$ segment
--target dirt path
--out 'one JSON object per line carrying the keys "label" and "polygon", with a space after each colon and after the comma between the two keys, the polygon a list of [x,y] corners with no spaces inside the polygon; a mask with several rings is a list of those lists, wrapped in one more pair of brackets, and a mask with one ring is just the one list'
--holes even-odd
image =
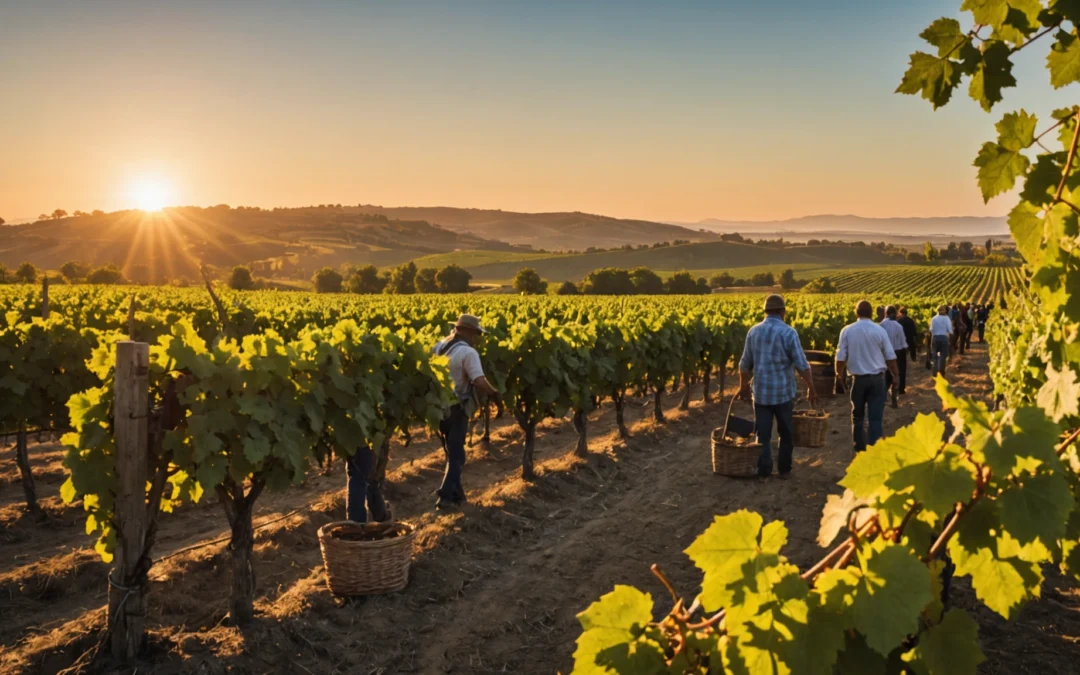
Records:
{"label": "dirt path", "polygon": [[[518,479],[520,432],[503,422],[495,426],[491,448],[471,447],[465,477],[470,503],[462,512],[436,514],[430,509],[441,472],[441,449],[429,438],[395,450],[389,495],[397,516],[416,522],[420,530],[410,586],[400,594],[343,601],[328,593],[315,533],[320,524],[344,518],[343,471],[311,477],[305,487],[261,498],[256,522],[303,509],[257,533],[258,620],[243,631],[225,625],[228,563],[223,544],[178,554],[153,567],[150,609],[153,672],[546,673],[569,670],[578,626],[574,615],[617,583],[627,583],[649,591],[664,605],[664,591],[647,570],[656,561],[685,595],[693,595],[702,577],[682,551],[719,514],[745,508],[784,520],[791,533],[787,556],[804,567],[824,553],[815,543],[821,508],[852,457],[846,400],[837,396],[825,404],[832,417],[825,448],[797,448],[794,480],[762,483],[714,476],[710,468],[709,434],[720,423],[721,405],[694,403],[688,412],[674,410],[678,396],[669,396],[666,426],[647,421],[644,405],[631,412],[633,439],[618,441],[609,408],[590,418],[591,452],[587,461],[570,456],[576,437],[567,421],[546,421],[538,435],[539,478],[530,484]],[[15,611],[0,614],[0,672],[55,672],[90,647],[102,623],[106,569],[88,549],[79,513],[49,500],[53,518],[44,526],[18,517],[19,487],[0,476],[0,594]],[[1080,600],[1074,587],[1048,573],[1046,598],[1009,625],[980,609],[987,672],[1069,672],[1080,659]],[[208,502],[163,518],[159,557],[227,533],[218,505]],[[940,410],[927,370],[913,363],[908,393],[898,409],[886,409],[887,433],[913,420],[917,413]],[[984,353],[978,346],[953,369],[957,387],[974,395],[988,395]],[[43,454],[41,494],[55,494],[58,455]],[[960,606],[975,607],[974,597],[962,583],[957,593]]]}

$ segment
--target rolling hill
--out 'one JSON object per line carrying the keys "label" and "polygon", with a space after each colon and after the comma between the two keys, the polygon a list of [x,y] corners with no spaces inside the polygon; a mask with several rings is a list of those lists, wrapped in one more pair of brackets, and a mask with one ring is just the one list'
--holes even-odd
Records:
{"label": "rolling hill", "polygon": [[127,271],[138,265],[146,266],[155,282],[196,276],[202,263],[224,268],[247,263],[259,274],[307,278],[317,268],[346,264],[393,265],[422,256],[466,249],[480,249],[511,254],[515,246],[445,229],[421,220],[396,220],[382,215],[365,213],[355,208],[319,207],[281,209],[231,208],[225,205],[207,208],[177,207],[158,212],[126,211],[59,219],[14,226],[0,226],[0,263],[12,267],[26,260],[46,269],[56,269],[71,259],[95,266],[113,262]]}
{"label": "rolling hill", "polygon": [[683,226],[696,229],[701,228],[720,233],[737,232],[757,238],[767,235],[771,238],[778,234],[812,234],[820,238],[877,241],[885,237],[902,236],[921,237],[961,237],[974,238],[992,236],[1008,236],[1009,230],[1005,217],[960,216],[954,217],[908,217],[874,218],[851,215],[830,215],[826,214],[771,221],[745,221],[714,219],[707,219],[692,223],[674,223]]}
{"label": "rolling hill", "polygon": [[701,273],[714,270],[730,270],[738,276],[737,268],[796,267],[808,269],[896,264],[898,260],[868,247],[831,245],[786,247],[764,246],[735,242],[707,242],[646,249],[608,251],[590,254],[521,257],[489,263],[474,250],[439,256],[428,263],[445,264],[454,262],[467,268],[477,281],[504,281],[512,278],[521,267],[533,267],[543,277],[552,281],[578,281],[595,269],[605,267],[633,268],[643,266],[658,272],[693,270]]}
{"label": "rolling hill", "polygon": [[448,207],[385,207],[370,205],[360,205],[359,210],[404,220],[423,220],[460,233],[470,233],[477,237],[553,251],[582,250],[591,247],[611,248],[615,246],[649,244],[662,241],[687,240],[692,242],[718,240],[717,234],[670,224],[640,220],[622,219],[578,212],[524,213],[496,210],[452,208]]}

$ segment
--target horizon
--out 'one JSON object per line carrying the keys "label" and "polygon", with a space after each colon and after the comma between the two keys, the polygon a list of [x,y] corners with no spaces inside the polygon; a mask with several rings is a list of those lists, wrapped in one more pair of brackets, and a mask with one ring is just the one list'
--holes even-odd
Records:
{"label": "horizon", "polygon": [[[984,205],[974,184],[971,162],[996,121],[968,100],[934,113],[919,100],[893,94],[928,16],[960,16],[951,0],[927,0],[867,9],[854,0],[789,1],[767,8],[728,3],[494,3],[351,3],[327,1],[305,5],[194,2],[179,6],[113,1],[92,4],[54,0],[28,4],[1,0],[0,58],[13,66],[0,111],[0,145],[8,151],[0,172],[0,215],[13,222],[58,208],[114,210],[171,203],[318,204],[352,193],[354,203],[430,204],[534,213],[574,211],[658,222],[775,221],[820,214],[860,213],[870,218],[1003,216],[1008,199]],[[1067,95],[1050,89],[1038,58],[1017,63],[1018,88],[1005,90],[1005,108],[1034,99],[1043,115]],[[38,35],[51,35],[50,49],[41,49]],[[754,50],[756,65],[746,65],[746,51]]]}

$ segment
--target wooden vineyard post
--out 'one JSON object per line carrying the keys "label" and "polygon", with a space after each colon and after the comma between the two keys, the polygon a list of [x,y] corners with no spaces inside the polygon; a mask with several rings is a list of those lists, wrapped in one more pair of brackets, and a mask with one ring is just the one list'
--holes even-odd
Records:
{"label": "wooden vineyard post", "polygon": [[147,465],[149,380],[148,373],[149,352],[147,343],[122,341],[117,343],[115,376],[114,429],[118,486],[115,507],[117,538],[114,567],[109,576],[109,614],[110,650],[114,658],[127,662],[134,660],[143,645],[146,602],[144,588],[145,572],[149,565],[145,549],[148,527],[145,494],[148,471]]}
{"label": "wooden vineyard post", "polygon": [[48,295],[49,287],[47,274],[42,277],[42,319],[48,319],[50,314],[49,303],[49,293]]}

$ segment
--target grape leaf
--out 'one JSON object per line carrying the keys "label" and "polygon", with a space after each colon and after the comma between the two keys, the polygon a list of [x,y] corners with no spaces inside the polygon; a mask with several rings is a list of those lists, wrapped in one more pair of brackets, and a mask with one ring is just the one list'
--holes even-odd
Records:
{"label": "grape leaf", "polygon": [[1047,67],[1050,73],[1050,82],[1055,89],[1060,88],[1080,80],[1080,41],[1073,35],[1064,31],[1060,31],[1055,35],[1056,39],[1047,57]]}
{"label": "grape leaf", "polygon": [[1055,422],[1059,422],[1066,417],[1080,415],[1080,383],[1077,379],[1075,371],[1066,364],[1059,370],[1055,368],[1052,363],[1046,363],[1046,380],[1039,390],[1037,396],[1037,404],[1048,413]]}
{"label": "grape leaf", "polygon": [[986,606],[1006,619],[1013,619],[1024,602],[1033,597],[1038,597],[1043,579],[1041,569],[1038,564],[1027,562],[1015,557],[998,558],[992,548],[978,548],[974,554],[967,553],[963,547],[955,545],[955,539],[949,543],[949,552],[956,564],[956,576],[970,576],[976,595]]}
{"label": "grape leaf", "polygon": [[920,414],[913,423],[898,430],[894,436],[885,438],[867,450],[858,454],[852,462],[840,484],[850,489],[860,498],[869,499],[875,496],[885,496],[893,490],[886,484],[892,475],[906,463],[902,458],[907,456],[910,448],[921,448],[924,456],[932,449],[942,448],[945,429],[944,422],[934,415]]}
{"label": "grape leaf", "polygon": [[580,675],[599,675],[615,672],[657,672],[663,668],[663,653],[657,644],[641,637],[645,628],[652,619],[653,601],[650,595],[628,586],[616,585],[613,591],[602,596],[577,616],[584,632],[578,637],[574,658],[575,663],[573,673]]}
{"label": "grape leaf", "polygon": [[945,615],[941,623],[932,627],[925,633],[919,636],[918,645],[903,657],[918,675],[975,675],[978,665],[985,661],[985,657],[978,645],[978,625],[967,613],[959,609],[951,609]]}
{"label": "grape leaf", "polygon": [[981,54],[969,85],[969,96],[980,104],[982,108],[988,112],[992,109],[993,105],[1002,100],[1002,88],[1016,87],[1016,80],[1011,73],[1013,63],[1009,60],[1010,48],[1003,42],[991,42]]}
{"label": "grape leaf", "polygon": [[[939,440],[932,445],[908,445],[903,448],[901,458],[902,466],[888,478],[887,485],[894,490],[901,490],[908,486],[913,486],[912,496],[923,505],[925,511],[940,517],[953,510],[956,503],[969,501],[975,488],[974,469],[963,457],[965,450],[957,445],[950,443],[939,451],[942,444]],[[928,415],[920,415],[936,420],[944,432],[944,424]]]}
{"label": "grape leaf", "polygon": [[919,35],[931,45],[938,47],[938,57],[944,58],[954,53],[960,47],[963,42],[970,42],[970,38],[961,30],[959,22],[952,18],[943,17],[936,20]]}
{"label": "grape leaf", "polygon": [[818,544],[823,547],[828,547],[833,543],[841,530],[847,526],[851,512],[858,508],[859,512],[855,524],[856,528],[865,523],[874,513],[867,500],[858,498],[850,489],[846,489],[842,495],[829,495],[824,506],[817,539]]}
{"label": "grape leaf", "polygon": [[985,142],[973,164],[978,168],[978,182],[985,202],[996,196],[1013,188],[1017,177],[1025,174],[1031,162],[1021,152],[1033,143],[1037,118],[1022,110],[1014,113],[1006,113],[996,126],[999,135],[997,143]]}
{"label": "grape leaf", "polygon": [[902,547],[886,544],[881,538],[863,549],[867,556],[859,558],[862,573],[856,573],[856,587],[853,596],[852,614],[856,626],[865,636],[868,645],[885,657],[909,634],[917,632],[920,614],[931,599],[931,583],[929,571],[918,559]]}
{"label": "grape leaf", "polygon": [[730,586],[744,579],[746,574],[743,568],[748,565],[759,572],[780,562],[779,552],[786,542],[787,531],[782,522],[774,521],[762,527],[763,519],[759,514],[741,510],[734,513],[716,517],[713,523],[684,551],[704,574],[701,598],[702,606],[709,611],[715,611],[730,604],[734,596],[733,590]]}
{"label": "grape leaf", "polygon": [[1001,524],[1021,545],[1037,540],[1049,549],[1055,548],[1059,539],[1064,536],[1066,522],[1074,505],[1072,494],[1064,477],[1059,473],[1023,477],[1017,484],[1003,491],[999,497]]}
{"label": "grape leaf", "polygon": [[[1035,207],[1032,213],[1037,215],[1040,207],[1044,207],[1050,204],[1058,186],[1063,168],[1052,154],[1041,154],[1036,159],[1034,167],[1028,172],[1021,195],[1022,202],[1018,203],[1017,208],[1026,201],[1031,202],[1029,206]],[[1040,218],[1040,226],[1038,230],[1040,241],[1042,231]],[[1069,136],[1071,143],[1072,130],[1068,130]]]}
{"label": "grape leaf", "polygon": [[940,58],[921,52],[917,52],[911,55],[909,68],[905,73],[900,84],[896,90],[897,93],[912,94],[921,94],[922,98],[930,101],[935,109],[947,104],[954,89],[959,85],[962,74],[960,68],[949,59]]}
{"label": "grape leaf", "polygon": [[1017,244],[1017,249],[1031,265],[1039,265],[1042,258],[1042,247],[1044,235],[1044,221],[1041,215],[1042,209],[1028,201],[1020,201],[1010,212],[1008,219],[1008,224],[1013,237]]}

